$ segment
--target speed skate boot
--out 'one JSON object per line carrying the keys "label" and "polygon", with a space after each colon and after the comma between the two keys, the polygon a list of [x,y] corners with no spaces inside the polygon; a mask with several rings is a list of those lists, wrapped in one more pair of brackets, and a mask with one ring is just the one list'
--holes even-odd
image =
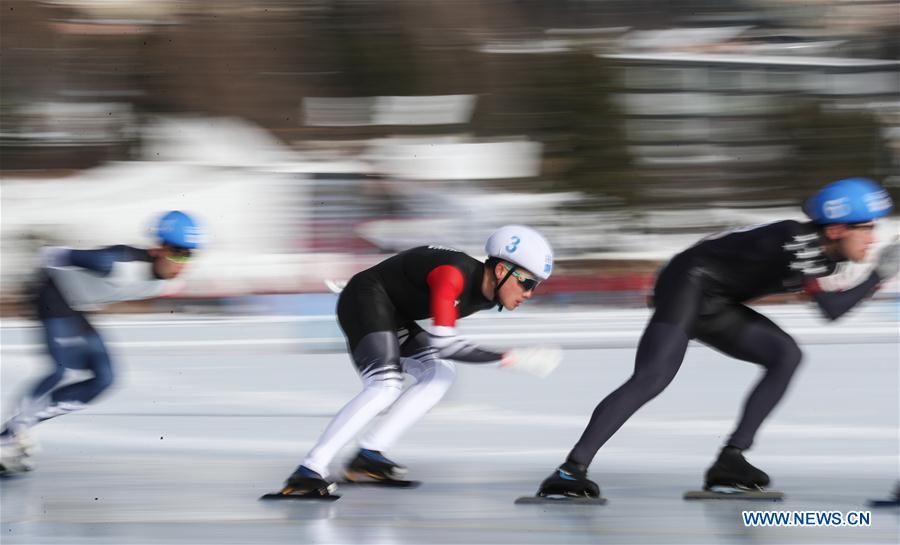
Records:
{"label": "speed skate boot", "polygon": [[336,484],[328,481],[320,474],[302,465],[301,465],[289,476],[282,491],[283,494],[300,493],[306,493],[316,491],[323,495],[334,492],[337,488]]}
{"label": "speed skate boot", "polygon": [[598,484],[587,478],[587,467],[568,460],[542,482],[537,493],[538,497],[555,496],[561,496],[573,498],[600,498],[600,492]]}
{"label": "speed skate boot", "polygon": [[730,446],[726,446],[721,451],[715,463],[708,469],[705,475],[705,489],[710,490],[714,487],[727,487],[742,490],[762,490],[770,484],[770,478],[766,473],[750,464],[744,457],[740,449]]}
{"label": "speed skate boot", "polygon": [[38,448],[36,443],[29,435],[26,428],[19,429],[14,432],[9,427],[0,437],[0,475],[5,476],[9,476],[33,470],[34,464],[31,455],[35,453]]}
{"label": "speed skate boot", "polygon": [[360,449],[356,456],[348,465],[345,471],[345,476],[347,480],[353,482],[367,477],[376,481],[403,481],[408,469],[396,463],[385,457],[380,451],[365,449]]}
{"label": "speed skate boot", "polygon": [[342,497],[335,493],[337,489],[337,484],[328,481],[321,474],[301,465],[288,477],[281,491],[264,494],[259,500],[313,500],[334,501]]}

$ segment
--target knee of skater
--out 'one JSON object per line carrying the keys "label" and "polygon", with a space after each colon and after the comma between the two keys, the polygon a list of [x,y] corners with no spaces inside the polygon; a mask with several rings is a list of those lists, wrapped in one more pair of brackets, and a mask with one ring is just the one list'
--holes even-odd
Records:
{"label": "knee of skater", "polygon": [[429,382],[445,385],[448,388],[455,381],[456,373],[456,367],[453,362],[445,360],[437,360],[434,369],[434,371],[429,380]]}
{"label": "knee of skater", "polygon": [[455,379],[456,373],[456,369],[453,362],[442,360],[437,360],[434,366],[428,373],[418,377],[416,387],[421,392],[427,392],[436,400],[441,399],[451,387]]}
{"label": "knee of skater", "polygon": [[65,368],[59,366],[49,375],[48,375],[45,381],[51,381],[55,384],[59,382],[63,377],[65,373]]}
{"label": "knee of skater", "polygon": [[373,392],[380,401],[386,406],[391,404],[398,399],[402,392],[403,381],[399,379],[391,378],[382,380],[371,380],[366,382],[365,386],[365,390]]}
{"label": "knee of skater", "polygon": [[93,381],[96,386],[99,390],[104,390],[113,384],[114,380],[114,375],[111,369],[107,368],[108,369],[98,369],[94,371],[95,375]]}
{"label": "knee of skater", "polygon": [[803,358],[803,353],[797,344],[792,342],[793,343],[786,344],[779,356],[779,364],[781,368],[788,372],[793,373],[799,366]]}
{"label": "knee of skater", "polygon": [[61,366],[57,366],[51,373],[45,376],[35,388],[34,392],[31,394],[35,397],[38,397],[57,387],[63,379],[67,370]]}

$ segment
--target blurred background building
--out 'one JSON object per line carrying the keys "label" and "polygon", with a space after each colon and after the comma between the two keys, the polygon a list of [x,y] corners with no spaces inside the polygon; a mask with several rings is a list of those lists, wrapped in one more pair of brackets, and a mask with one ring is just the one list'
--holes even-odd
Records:
{"label": "blurred background building", "polygon": [[[463,0],[448,2],[337,0],[5,0],[0,17],[0,168],[2,175],[2,301],[12,313],[42,243],[86,247],[117,243],[150,244],[149,228],[158,213],[171,207],[194,211],[207,223],[212,242],[192,267],[185,296],[216,301],[256,294],[319,293],[392,252],[423,243],[449,244],[479,256],[484,238],[504,222],[528,223],[546,232],[558,253],[558,270],[544,292],[545,301],[638,303],[659,262],[711,231],[777,219],[802,218],[798,204],[819,185],[848,175],[876,178],[898,198],[900,154],[900,22],[896,2],[841,0]],[[885,232],[897,232],[896,219],[889,220]]]}

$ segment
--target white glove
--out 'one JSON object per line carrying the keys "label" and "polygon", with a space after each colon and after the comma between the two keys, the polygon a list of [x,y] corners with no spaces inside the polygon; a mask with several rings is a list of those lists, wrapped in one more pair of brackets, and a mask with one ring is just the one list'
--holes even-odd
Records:
{"label": "white glove", "polygon": [[896,238],[883,248],[876,261],[875,270],[879,278],[883,281],[891,278],[900,272],[900,243]]}
{"label": "white glove", "polygon": [[562,359],[562,349],[557,346],[536,346],[524,348],[518,348],[510,350],[504,354],[499,367],[532,375],[541,378],[545,378],[557,368]]}

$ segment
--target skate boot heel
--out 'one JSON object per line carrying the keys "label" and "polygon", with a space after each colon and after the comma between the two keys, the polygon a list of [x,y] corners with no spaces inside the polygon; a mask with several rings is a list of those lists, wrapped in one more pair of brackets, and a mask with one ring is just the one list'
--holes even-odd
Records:
{"label": "skate boot heel", "polygon": [[344,473],[346,480],[351,482],[355,482],[362,479],[369,478],[375,479],[379,478],[379,477],[368,472],[352,470],[348,468]]}
{"label": "skate boot heel", "polygon": [[357,455],[347,466],[344,473],[346,480],[344,484],[353,485],[368,485],[382,487],[405,488],[414,488],[420,485],[420,481],[407,480],[403,477],[408,473],[406,468],[388,459],[380,451],[361,449]]}
{"label": "skate boot heel", "polygon": [[354,459],[349,463],[345,471],[345,476],[348,481],[356,481],[368,478],[375,480],[402,480],[407,472],[406,468],[386,458],[381,452],[371,450],[361,449]]}

